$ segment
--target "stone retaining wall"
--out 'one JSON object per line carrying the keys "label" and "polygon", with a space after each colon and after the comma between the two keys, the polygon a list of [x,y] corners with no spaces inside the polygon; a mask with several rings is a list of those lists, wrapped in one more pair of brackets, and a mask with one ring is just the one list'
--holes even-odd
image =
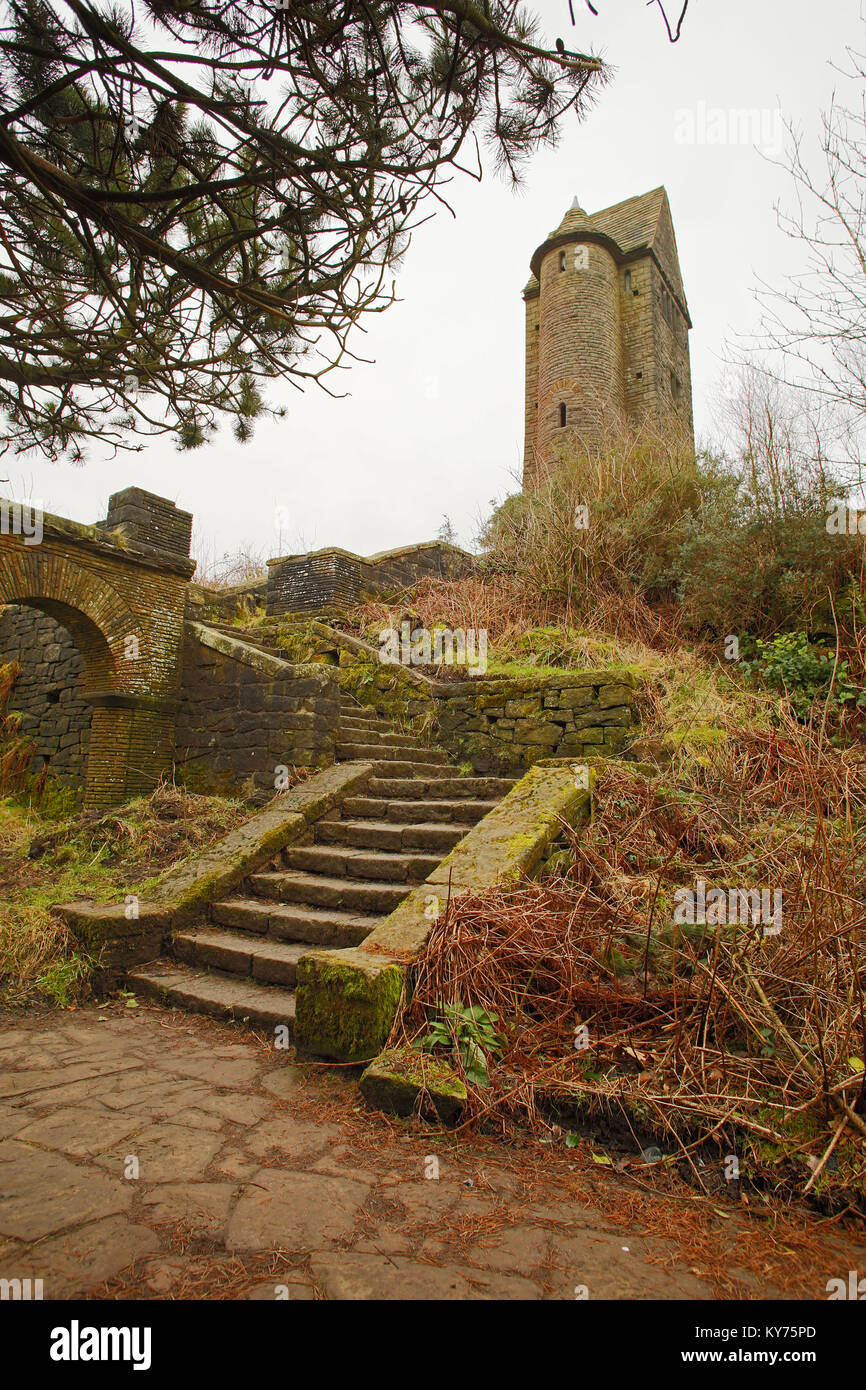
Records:
{"label": "stone retaining wall", "polygon": [[334,762],[334,739],[340,716],[339,687],[333,673],[321,666],[291,665],[235,639],[188,622],[185,631],[181,699],[177,717],[176,760],[178,776],[194,790],[243,795],[257,790],[274,793],[277,767],[324,767]]}
{"label": "stone retaining wall", "polygon": [[321,621],[304,621],[268,624],[269,635],[287,648],[293,659],[339,666],[339,683],[360,701],[408,730],[432,736],[460,760],[470,762],[477,773],[521,773],[541,759],[608,756],[621,753],[634,738],[639,723],[633,674],[621,667],[590,671],[547,671],[517,679],[490,676],[450,682],[430,679],[414,667],[379,662],[377,649]]}
{"label": "stone retaining wall", "polygon": [[470,762],[476,771],[519,771],[546,757],[580,757],[618,754],[634,735],[637,723],[634,677],[627,671],[613,669],[601,671],[548,673],[519,680],[485,679],[462,682],[436,691],[440,740]]}

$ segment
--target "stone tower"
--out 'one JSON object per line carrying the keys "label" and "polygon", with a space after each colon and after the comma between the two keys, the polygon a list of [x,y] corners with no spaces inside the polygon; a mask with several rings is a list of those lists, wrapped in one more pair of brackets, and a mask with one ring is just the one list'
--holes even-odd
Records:
{"label": "stone tower", "polygon": [[693,443],[693,427],[688,335],[691,325],[682,282],[669,203],[663,187],[588,216],[575,199],[559,226],[535,252],[531,261],[532,275],[523,293],[526,305],[526,364],[524,489],[548,474],[565,446],[581,440],[591,447],[616,420],[637,427],[649,419],[658,427],[676,426]]}

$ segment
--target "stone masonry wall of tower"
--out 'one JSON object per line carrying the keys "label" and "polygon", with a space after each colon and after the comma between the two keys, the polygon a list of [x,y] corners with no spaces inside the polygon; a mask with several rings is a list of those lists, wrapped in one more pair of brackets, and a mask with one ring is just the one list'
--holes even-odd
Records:
{"label": "stone masonry wall of tower", "polygon": [[526,365],[524,487],[546,476],[573,447],[598,445],[611,424],[619,420],[636,428],[648,420],[657,428],[675,427],[693,443],[693,427],[688,335],[691,325],[680,272],[672,220],[665,189],[658,189],[589,216],[575,202],[532,259],[532,276],[523,293],[526,304]]}

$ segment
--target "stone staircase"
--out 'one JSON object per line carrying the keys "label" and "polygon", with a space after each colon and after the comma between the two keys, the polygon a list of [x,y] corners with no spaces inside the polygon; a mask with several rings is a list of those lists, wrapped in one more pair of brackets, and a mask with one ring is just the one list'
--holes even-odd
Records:
{"label": "stone staircase", "polygon": [[[178,932],[174,942],[174,958],[134,969],[127,977],[134,991],[177,1007],[240,1020],[265,1029],[293,1025],[297,961],[310,948],[338,948],[358,945],[433,870],[474,824],[490,812],[513,784],[511,779],[459,776],[443,750],[408,736],[343,692],[336,750],[337,762],[368,761],[375,765],[364,795],[351,797],[312,827],[311,842],[286,848],[266,871],[252,874],[242,886],[242,895],[211,904],[209,922]],[[234,629],[233,634],[247,641],[247,634]]]}

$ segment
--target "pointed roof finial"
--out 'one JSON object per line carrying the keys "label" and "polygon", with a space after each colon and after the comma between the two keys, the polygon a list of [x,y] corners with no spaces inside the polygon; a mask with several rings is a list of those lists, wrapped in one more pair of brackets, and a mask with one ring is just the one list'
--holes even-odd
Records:
{"label": "pointed roof finial", "polygon": [[576,194],[570,207],[569,211],[582,211],[579,199]]}

